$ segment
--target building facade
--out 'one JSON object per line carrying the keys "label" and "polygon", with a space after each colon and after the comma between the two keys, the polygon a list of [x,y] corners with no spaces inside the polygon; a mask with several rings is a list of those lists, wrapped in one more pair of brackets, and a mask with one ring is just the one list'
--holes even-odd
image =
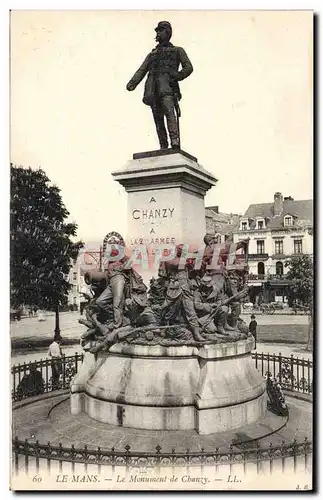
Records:
{"label": "building facade", "polygon": [[207,233],[215,234],[217,239],[217,243],[224,243],[228,240],[232,240],[233,233],[239,229],[239,225],[241,214],[225,213],[219,211],[219,206],[211,206],[205,208],[206,229]]}
{"label": "building facade", "polygon": [[285,276],[288,271],[286,264],[287,260],[293,256],[305,254],[313,255],[313,200],[295,200],[291,197],[283,197],[280,192],[276,192],[272,203],[251,204],[240,220],[238,229],[234,233],[233,237],[234,243],[249,237],[249,252],[248,256],[249,274],[249,281],[254,287],[251,293],[250,300],[255,303],[261,299],[266,302],[281,301],[286,301],[287,293],[290,284]]}
{"label": "building facade", "polygon": [[80,257],[79,257],[70,270],[69,277],[69,283],[71,284],[71,288],[68,295],[68,305],[73,306],[79,310],[80,306],[80,303],[84,301],[83,293],[89,293],[89,286],[85,283],[84,278],[84,271],[82,268],[82,261]]}

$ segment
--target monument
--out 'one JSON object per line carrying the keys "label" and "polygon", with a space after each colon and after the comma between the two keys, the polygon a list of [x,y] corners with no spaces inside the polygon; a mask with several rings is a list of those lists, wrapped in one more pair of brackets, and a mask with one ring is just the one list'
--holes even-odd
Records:
{"label": "monument", "polygon": [[[166,21],[161,21],[155,29],[158,45],[149,54],[126,86],[129,91],[134,90],[147,74],[143,102],[151,107],[161,149],[134,154],[123,169],[113,172],[113,178],[124,187],[128,195],[127,226],[127,245],[132,246],[145,245],[151,255],[155,245],[175,245],[184,243],[193,248],[199,246],[206,231],[204,198],[207,191],[216,184],[217,179],[200,165],[194,156],[180,149],[180,134],[179,125],[180,111],[179,104],[181,94],[178,82],[188,77],[193,72],[193,67],[184,49],[173,45],[170,41],[172,34],[172,26]],[[143,269],[143,276],[147,283],[153,274]],[[168,135],[170,140],[171,148],[169,148]]]}
{"label": "monument", "polygon": [[[251,354],[255,341],[240,316],[240,304],[248,292],[245,268],[228,266],[228,246],[217,254],[213,236],[206,235],[204,198],[207,190],[216,184],[217,179],[200,165],[195,157],[180,149],[179,116],[179,101],[181,97],[178,82],[191,74],[194,68],[184,50],[171,44],[172,27],[163,20],[156,28],[158,44],[129,82],[126,88],[131,92],[148,73],[143,102],[151,106],[161,149],[134,154],[123,169],[113,172],[114,179],[126,188],[128,199],[128,249],[153,254],[159,246],[169,251],[158,260],[158,267],[150,266],[138,274],[131,256],[127,255],[126,242],[117,232],[111,232],[105,239],[108,260],[104,272],[89,272],[84,277],[93,290],[86,309],[86,318],[79,321],[88,328],[82,335],[81,342],[86,354],[80,370],[71,382],[71,412],[76,415],[84,411],[93,419],[109,424],[140,429],[184,430],[195,429],[200,435],[240,428],[264,417],[267,403],[264,380],[255,367]],[[247,253],[247,241],[239,244]],[[169,149],[165,118],[171,145]]]}

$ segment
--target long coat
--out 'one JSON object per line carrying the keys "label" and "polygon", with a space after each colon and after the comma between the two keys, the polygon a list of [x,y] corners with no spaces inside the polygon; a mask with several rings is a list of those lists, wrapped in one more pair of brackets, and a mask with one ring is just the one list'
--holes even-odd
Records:
{"label": "long coat", "polygon": [[[162,97],[166,95],[173,95],[177,100],[181,100],[181,95],[178,82],[188,77],[193,71],[193,67],[184,49],[180,47],[175,46],[169,42],[167,45],[158,45],[146,58],[143,63],[133,76],[129,82],[136,87],[143,79],[148,72],[148,76],[145,85],[143,101],[146,105],[152,106],[156,101],[157,96]],[[183,68],[179,71],[179,65]]]}

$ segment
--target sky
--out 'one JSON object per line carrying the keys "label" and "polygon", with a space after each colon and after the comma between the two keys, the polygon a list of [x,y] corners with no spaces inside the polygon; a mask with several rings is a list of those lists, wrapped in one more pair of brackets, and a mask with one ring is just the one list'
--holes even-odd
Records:
{"label": "sky", "polygon": [[150,109],[142,103],[144,81],[132,92],[125,91],[126,84],[155,44],[155,27],[160,20],[169,20],[173,28],[172,43],[185,49],[194,67],[192,75],[180,84],[182,93],[181,142],[184,150],[198,158],[199,162],[218,179],[218,184],[207,193],[205,206],[217,205],[222,212],[244,213],[251,203],[270,202],[276,190],[295,199],[312,199],[312,121],[312,12],[301,11],[12,11],[11,16],[11,161],[15,164],[35,168],[41,167],[60,189],[64,203],[79,227],[78,236],[85,241],[100,241],[110,230],[126,233],[126,194],[123,188],[112,179],[111,172],[122,168],[135,152],[158,149],[158,142]]}

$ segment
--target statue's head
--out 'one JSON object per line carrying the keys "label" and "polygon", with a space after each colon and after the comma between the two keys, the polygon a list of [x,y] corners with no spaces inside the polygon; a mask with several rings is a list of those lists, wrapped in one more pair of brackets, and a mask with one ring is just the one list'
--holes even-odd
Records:
{"label": "statue's head", "polygon": [[160,43],[167,42],[171,39],[172,33],[172,29],[171,24],[167,21],[160,21],[155,29],[156,33],[156,41]]}
{"label": "statue's head", "polygon": [[125,248],[125,242],[123,238],[118,232],[112,231],[106,235],[103,241],[103,256],[109,258],[110,256],[114,257],[120,254],[120,249],[121,247]]}
{"label": "statue's head", "polygon": [[201,279],[200,285],[201,289],[206,292],[210,292],[212,290],[213,286],[213,281],[211,277],[206,275]]}
{"label": "statue's head", "polygon": [[216,239],[214,234],[207,233],[206,235],[205,235],[203,240],[206,245],[211,245],[215,243]]}

